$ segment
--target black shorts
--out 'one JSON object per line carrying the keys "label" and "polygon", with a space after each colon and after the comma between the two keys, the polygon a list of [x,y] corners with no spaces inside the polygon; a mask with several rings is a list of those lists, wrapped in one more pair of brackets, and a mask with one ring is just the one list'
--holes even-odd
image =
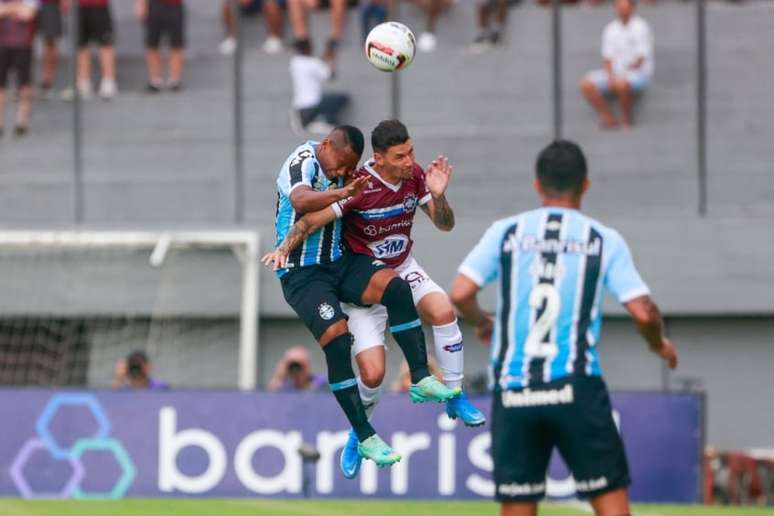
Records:
{"label": "black shorts", "polygon": [[114,45],[114,34],[112,17],[108,6],[86,6],[79,9],[79,32],[78,41],[79,47],[84,47],[93,42],[102,47]]}
{"label": "black shorts", "polygon": [[38,13],[38,25],[40,32],[44,39],[49,40],[55,40],[60,38],[63,33],[63,25],[62,14],[59,6],[55,4],[43,3]]}
{"label": "black shorts", "polygon": [[285,299],[303,321],[318,341],[329,327],[338,321],[347,319],[341,308],[340,302],[344,302],[362,305],[362,296],[373,274],[386,267],[383,262],[367,256],[347,252],[338,260],[330,264],[315,265],[292,269],[280,278]]}
{"label": "black shorts", "polygon": [[585,377],[579,376],[558,380],[541,386],[518,390],[498,391],[493,396],[492,419],[492,451],[494,460],[495,498],[502,502],[519,502],[540,500],[545,494],[547,470],[552,451],[555,445],[572,473],[576,483],[576,493],[579,498],[592,498],[607,492],[627,487],[630,483],[629,471],[623,443],[612,416],[612,408],[604,381],[599,377]]}
{"label": "black shorts", "polygon": [[32,48],[0,47],[0,89],[7,88],[8,78],[11,73],[15,73],[17,87],[24,87],[32,85]]}
{"label": "black shorts", "polygon": [[181,5],[171,5],[162,3],[158,1],[151,1],[145,25],[145,42],[146,48],[155,49],[159,47],[162,37],[168,38],[170,47],[174,49],[181,49],[185,47],[185,38],[184,7]]}

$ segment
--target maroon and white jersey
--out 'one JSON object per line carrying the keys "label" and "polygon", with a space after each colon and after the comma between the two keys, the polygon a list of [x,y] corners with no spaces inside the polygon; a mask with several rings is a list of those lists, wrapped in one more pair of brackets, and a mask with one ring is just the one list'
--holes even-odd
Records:
{"label": "maroon and white jersey", "polygon": [[396,267],[402,263],[410,256],[412,247],[411,232],[416,209],[431,200],[431,195],[425,183],[425,175],[421,166],[415,164],[412,178],[395,185],[385,182],[372,167],[372,159],[356,172],[355,177],[365,175],[371,178],[367,189],[359,195],[344,200],[331,205],[339,218],[343,217],[343,238],[348,247],[355,253],[371,256],[384,262],[390,267]]}

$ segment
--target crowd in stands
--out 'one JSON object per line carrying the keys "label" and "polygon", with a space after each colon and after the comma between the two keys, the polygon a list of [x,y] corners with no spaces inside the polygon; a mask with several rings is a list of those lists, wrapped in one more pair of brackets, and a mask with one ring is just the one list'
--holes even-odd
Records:
{"label": "crowd in stands", "polygon": [[[38,98],[49,99],[56,81],[59,41],[63,33],[64,18],[77,3],[78,26],[75,88],[63,90],[62,97],[88,99],[96,94],[106,101],[118,95],[114,43],[114,31],[110,0],[0,0],[0,115],[0,137],[4,129],[5,93],[11,76],[15,77],[18,106],[14,129],[16,137],[27,134],[33,95],[33,48],[36,35],[42,40],[41,67]],[[236,16],[263,15],[267,36],[261,47],[266,53],[275,54],[285,50],[285,41],[293,41],[289,67],[293,88],[290,116],[291,127],[298,133],[327,134],[332,126],[341,122],[341,113],[351,101],[347,93],[326,92],[324,84],[335,76],[337,51],[350,5],[348,0],[220,0],[224,38],[219,46],[220,53],[229,55],[237,48]],[[647,23],[634,13],[636,0],[614,0],[618,17],[604,29],[602,45],[603,66],[587,75],[581,82],[581,91],[598,113],[602,128],[632,125],[631,99],[646,88],[653,73],[653,38]],[[182,91],[186,41],[185,0],[133,0],[136,18],[143,23],[148,94],[156,94],[164,90],[176,92]],[[510,0],[476,0],[477,32],[470,49],[474,53],[482,52],[502,42]],[[410,0],[424,12],[424,28],[416,39],[419,52],[432,52],[436,47],[436,21],[453,0]],[[308,18],[311,10],[329,9],[329,27],[321,57],[315,57],[310,39]],[[361,0],[360,21],[363,41],[372,26],[387,20],[390,0]],[[620,104],[620,117],[616,116],[605,99],[616,95]],[[91,67],[96,52],[101,79],[93,85]],[[162,43],[168,47],[168,70],[162,70]],[[291,34],[285,34],[286,20]]]}

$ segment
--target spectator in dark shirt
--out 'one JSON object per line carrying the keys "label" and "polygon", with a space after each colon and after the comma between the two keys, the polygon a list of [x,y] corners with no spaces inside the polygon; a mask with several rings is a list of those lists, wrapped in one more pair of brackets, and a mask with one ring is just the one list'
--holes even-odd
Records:
{"label": "spectator in dark shirt", "polygon": [[327,386],[327,381],[325,377],[312,372],[309,353],[304,347],[296,346],[287,350],[283,357],[276,366],[272,377],[268,387],[269,391],[286,391],[319,390]]}
{"label": "spectator in dark shirt", "polygon": [[[175,92],[182,90],[182,76],[184,65],[185,33],[184,6],[182,0],[136,0],[135,8],[137,17],[144,21],[145,29],[146,62],[148,77],[147,91],[158,94],[164,86]],[[159,50],[162,37],[166,38],[170,46],[169,57],[169,70],[166,84],[162,81],[161,58]]]}
{"label": "spectator in dark shirt", "polygon": [[16,117],[15,135],[21,136],[27,133],[31,108],[32,90],[32,47],[34,35],[34,20],[38,7],[38,0],[0,0],[0,137],[3,133],[6,93],[6,88],[10,74],[14,73],[19,93],[19,104]]}
{"label": "spectator in dark shirt", "polygon": [[164,390],[169,389],[169,385],[164,381],[154,378],[150,374],[152,366],[145,352],[137,350],[130,353],[126,358],[119,360],[116,366],[115,375],[113,381],[113,388],[119,389],[123,388],[136,389]]}

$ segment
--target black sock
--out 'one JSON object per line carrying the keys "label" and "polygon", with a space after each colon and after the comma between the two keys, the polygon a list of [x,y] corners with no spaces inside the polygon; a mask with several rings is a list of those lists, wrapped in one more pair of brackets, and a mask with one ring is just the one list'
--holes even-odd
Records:
{"label": "black sock", "polygon": [[388,285],[380,302],[387,308],[391,333],[401,349],[407,361],[410,370],[412,383],[416,383],[430,375],[428,367],[427,354],[424,336],[419,318],[414,304],[410,286],[403,279],[395,277]]}
{"label": "black sock", "polygon": [[331,390],[361,442],[376,433],[369,422],[360,397],[351,361],[351,349],[353,338],[349,332],[335,338],[323,348],[328,368],[328,377]]}

